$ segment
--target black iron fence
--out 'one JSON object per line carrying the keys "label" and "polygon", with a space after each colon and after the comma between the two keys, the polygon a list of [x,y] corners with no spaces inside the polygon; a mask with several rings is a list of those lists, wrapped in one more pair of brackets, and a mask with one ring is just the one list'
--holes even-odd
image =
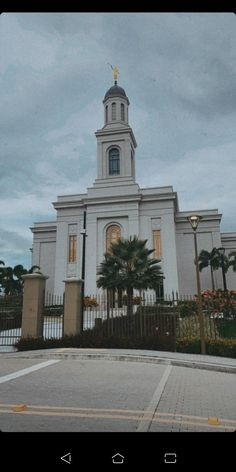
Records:
{"label": "black iron fence", "polygon": [[139,297],[134,297],[130,305],[127,300],[126,296],[117,299],[104,294],[100,294],[96,296],[85,297],[84,302],[84,312],[83,327],[84,333],[94,336],[102,338],[106,337],[133,338],[135,344],[135,338],[155,338],[160,348],[164,347],[169,350],[175,350],[177,322],[177,311],[171,307],[157,304],[155,298],[150,296],[145,298]]}
{"label": "black iron fence", "polygon": [[[164,346],[170,350],[175,350],[176,339],[187,337],[200,337],[200,330],[197,297],[180,296],[176,293],[164,298],[158,298],[150,294],[144,293],[134,296],[131,305],[128,303],[127,296],[117,293],[101,292],[95,296],[84,297],[83,332],[92,336],[105,337],[133,338],[135,345],[135,338],[155,338],[160,342],[160,346]],[[202,297],[204,328],[205,337],[213,339],[225,338],[236,339],[236,292],[218,292],[213,294],[206,290]],[[21,335],[22,305],[22,296],[0,296],[0,350],[14,345]],[[64,333],[64,296],[56,296],[47,292],[45,296],[43,324],[43,338],[62,338]]]}
{"label": "black iron fence", "polygon": [[0,296],[0,349],[3,351],[10,349],[14,344],[21,336],[22,309],[23,301],[23,297],[14,295],[6,295],[4,296]]}
{"label": "black iron fence", "polygon": [[46,291],[45,298],[44,306],[43,327],[43,335],[44,339],[53,338],[59,338],[63,337],[64,331],[64,295],[62,296],[55,295]]}
{"label": "black iron fence", "polygon": [[[200,337],[200,328],[198,308],[198,301],[196,297],[173,295],[165,298],[159,299],[149,293],[142,296],[135,296],[132,301],[131,311],[127,309],[127,296],[120,297],[115,295],[100,294],[96,296],[85,297],[84,302],[84,312],[83,329],[97,336],[132,336],[136,337],[149,336],[156,336],[168,340],[174,345],[176,338],[189,336]],[[202,299],[205,337],[213,339],[224,338],[236,338],[236,297],[220,294],[221,296],[211,297],[203,296]]]}

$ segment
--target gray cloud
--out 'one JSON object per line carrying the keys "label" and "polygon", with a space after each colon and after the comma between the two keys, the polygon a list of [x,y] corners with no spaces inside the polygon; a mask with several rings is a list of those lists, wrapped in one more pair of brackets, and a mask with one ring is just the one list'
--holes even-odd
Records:
{"label": "gray cloud", "polygon": [[103,96],[112,83],[111,70],[107,63],[118,64],[120,85],[124,87],[130,100],[130,124],[133,128],[138,143],[137,156],[137,180],[141,187],[153,185],[172,185],[179,194],[180,207],[184,210],[211,206],[223,212],[222,231],[235,231],[235,165],[236,142],[235,133],[236,111],[236,40],[235,15],[228,13],[224,14],[110,13],[22,13],[0,15],[0,104],[1,108],[0,123],[1,138],[0,149],[0,192],[1,250],[9,263],[29,263],[28,245],[33,241],[29,228],[37,220],[52,220],[56,217],[51,203],[60,194],[83,192],[92,184],[96,176],[96,140],[94,132],[103,126]]}

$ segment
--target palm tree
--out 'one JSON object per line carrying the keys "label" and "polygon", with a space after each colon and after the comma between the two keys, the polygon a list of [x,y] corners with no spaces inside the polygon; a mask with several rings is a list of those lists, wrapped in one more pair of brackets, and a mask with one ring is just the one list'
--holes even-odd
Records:
{"label": "palm tree", "polygon": [[147,240],[140,240],[135,236],[128,239],[121,238],[116,242],[111,244],[109,251],[105,254],[103,262],[100,265],[98,272],[99,278],[97,282],[98,287],[101,287],[107,289],[115,289],[126,290],[127,294],[127,314],[132,315],[133,297],[134,288],[139,290],[143,289],[152,288],[155,282],[158,283],[159,280],[164,278],[159,265],[160,260],[149,257],[155,251],[146,247]]}
{"label": "palm tree", "polygon": [[[22,275],[29,274],[27,273],[32,273],[35,268],[40,268],[37,266],[33,266],[28,270],[24,268],[21,264],[19,264],[13,267],[7,266],[7,268],[3,262],[4,267],[0,267],[0,284],[2,289],[4,289],[4,293],[7,295],[19,295],[23,293],[23,282]],[[0,263],[2,262],[1,260]]]}
{"label": "palm tree", "polygon": [[214,247],[211,252],[204,250],[201,251],[198,258],[199,264],[199,270],[201,271],[205,268],[209,266],[210,266],[211,275],[212,289],[213,290],[215,290],[214,276],[213,272],[218,269],[221,265],[221,257],[216,247]]}
{"label": "palm tree", "polygon": [[[3,272],[4,272],[2,267],[0,267],[0,294],[2,291],[2,284]],[[0,260],[0,265],[6,266],[5,265],[4,261]]]}
{"label": "palm tree", "polygon": [[229,266],[232,266],[232,269],[235,273],[236,269],[236,251],[231,251],[228,256],[229,260]]}

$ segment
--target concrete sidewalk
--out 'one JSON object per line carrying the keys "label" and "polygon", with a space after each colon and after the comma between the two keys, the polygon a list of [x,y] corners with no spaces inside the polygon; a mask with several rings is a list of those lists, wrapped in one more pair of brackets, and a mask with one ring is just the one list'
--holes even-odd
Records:
{"label": "concrete sidewalk", "polygon": [[220,357],[205,355],[178,353],[161,351],[124,349],[72,348],[58,348],[54,349],[47,349],[27,351],[7,353],[0,353],[0,358],[5,358],[44,359],[64,359],[101,360],[140,362],[156,364],[162,364],[202,369],[221,372],[236,373],[236,359],[230,358]]}

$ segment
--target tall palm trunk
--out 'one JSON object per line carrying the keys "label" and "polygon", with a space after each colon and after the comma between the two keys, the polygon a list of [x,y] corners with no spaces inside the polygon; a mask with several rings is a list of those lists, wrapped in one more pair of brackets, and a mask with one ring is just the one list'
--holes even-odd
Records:
{"label": "tall palm trunk", "polygon": [[133,314],[133,288],[128,288],[127,291],[127,315],[130,316]]}
{"label": "tall palm trunk", "polygon": [[212,288],[213,292],[215,290],[215,286],[214,277],[213,268],[211,264],[210,266],[211,272],[211,276]]}

